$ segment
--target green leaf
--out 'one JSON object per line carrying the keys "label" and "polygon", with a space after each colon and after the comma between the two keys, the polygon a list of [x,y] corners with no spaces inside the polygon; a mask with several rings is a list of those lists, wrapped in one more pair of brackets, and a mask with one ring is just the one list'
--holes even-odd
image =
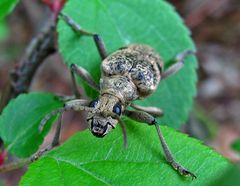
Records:
{"label": "green leaf", "polygon": [[211,186],[235,186],[239,185],[240,181],[240,176],[239,178],[240,172],[240,164],[234,166],[226,172],[225,173],[222,177],[212,183]]}
{"label": "green leaf", "polygon": [[0,41],[2,41],[5,37],[6,39],[6,37],[8,33],[8,27],[6,25],[5,21],[3,20],[5,16],[9,14],[13,9],[18,2],[18,0],[1,0],[0,3]]}
{"label": "green leaf", "polygon": [[210,148],[201,144],[201,142],[191,138],[170,128],[165,126],[161,127],[164,136],[176,159],[183,165],[197,175],[197,179],[193,180],[179,175],[166,161],[154,126],[151,126],[127,120],[127,128],[129,144],[128,149],[124,149],[122,145],[122,132],[119,126],[111,133],[102,139],[94,137],[88,130],[77,134],[72,137],[60,147],[52,151],[44,156],[39,160],[30,165],[28,171],[23,177],[20,186],[31,185],[37,186],[42,185],[133,185],[207,185],[223,175],[226,170],[231,166],[229,162]]}
{"label": "green leaf", "polygon": [[46,114],[55,109],[62,106],[62,102],[58,100],[55,96],[45,93],[32,93],[28,94],[23,94],[19,96],[15,99],[10,102],[4,110],[0,117],[0,135],[3,140],[7,150],[11,153],[19,157],[27,157],[36,152],[39,146],[43,142],[43,138],[46,134],[50,127],[50,125],[55,117],[50,120],[44,130],[41,134],[39,134],[38,127],[41,120]]}
{"label": "green leaf", "polygon": [[6,15],[10,13],[18,2],[18,0],[1,0],[0,3],[0,20],[2,20]]}
{"label": "green leaf", "polygon": [[[100,34],[105,42],[107,48],[110,53],[123,46],[133,43],[144,43],[149,45],[156,49],[161,55],[165,62],[165,67],[170,65],[172,59],[179,53],[186,49],[194,49],[194,45],[189,35],[189,30],[183,24],[179,16],[172,7],[167,2],[160,0],[155,0],[151,1],[147,0],[123,0],[119,1],[107,0],[94,0],[90,1],[86,0],[71,0],[66,5],[64,9],[65,14],[69,16],[86,30]],[[159,121],[169,124],[173,127],[178,127],[186,121],[188,113],[192,106],[192,99],[196,94],[196,59],[190,56],[186,61],[186,65],[180,72],[166,80],[161,82],[156,92],[148,98],[137,103],[148,106],[156,106],[162,108],[165,114]],[[63,21],[59,21],[58,27],[59,37],[59,44],[60,50],[65,62],[69,65],[74,63],[83,67],[89,71],[98,83],[100,76],[100,68],[101,60],[93,41],[91,37],[84,36],[80,37]],[[85,89],[88,95],[92,98],[98,95],[85,84]]]}
{"label": "green leaf", "polygon": [[238,140],[235,140],[233,144],[232,143],[232,148],[240,153],[240,139],[236,139]]}
{"label": "green leaf", "polygon": [[5,22],[1,21],[0,22],[0,41],[4,40],[4,38],[6,38],[8,34],[8,28]]}

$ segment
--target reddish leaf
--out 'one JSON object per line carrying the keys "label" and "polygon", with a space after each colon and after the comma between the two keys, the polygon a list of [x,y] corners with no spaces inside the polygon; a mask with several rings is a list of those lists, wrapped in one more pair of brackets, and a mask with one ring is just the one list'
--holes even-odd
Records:
{"label": "reddish leaf", "polygon": [[47,6],[48,4],[48,6],[54,14],[55,15],[56,15],[60,12],[64,5],[66,1],[67,0],[42,0],[42,2],[46,4]]}
{"label": "reddish leaf", "polygon": [[3,165],[6,157],[6,151],[0,151],[0,166]]}

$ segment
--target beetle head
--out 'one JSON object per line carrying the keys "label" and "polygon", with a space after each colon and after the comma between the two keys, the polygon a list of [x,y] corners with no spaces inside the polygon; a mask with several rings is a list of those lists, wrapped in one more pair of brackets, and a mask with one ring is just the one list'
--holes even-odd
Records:
{"label": "beetle head", "polygon": [[103,137],[109,132],[116,127],[116,125],[118,122],[118,120],[114,118],[113,119],[113,115],[117,115],[120,116],[122,111],[122,105],[114,99],[107,99],[103,97],[98,98],[100,99],[96,99],[91,102],[89,106],[90,107],[94,108],[94,110],[93,111],[88,113],[87,119],[89,127],[89,128],[94,136],[99,137]]}

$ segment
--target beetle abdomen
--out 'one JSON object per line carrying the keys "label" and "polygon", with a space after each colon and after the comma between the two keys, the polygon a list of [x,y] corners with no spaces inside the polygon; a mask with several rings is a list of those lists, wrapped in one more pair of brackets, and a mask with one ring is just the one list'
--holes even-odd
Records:
{"label": "beetle abdomen", "polygon": [[114,76],[125,76],[129,78],[133,83],[136,87],[131,88],[136,89],[139,100],[140,99],[150,95],[157,87],[160,80],[160,73],[162,66],[162,61],[158,53],[153,50],[150,46],[139,44],[133,44],[126,47],[120,49],[115,52],[107,57],[102,64],[102,78],[114,78]]}

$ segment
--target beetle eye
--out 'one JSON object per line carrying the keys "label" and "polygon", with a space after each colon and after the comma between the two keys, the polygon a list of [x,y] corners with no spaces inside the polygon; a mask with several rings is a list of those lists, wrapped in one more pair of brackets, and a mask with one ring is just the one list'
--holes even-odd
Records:
{"label": "beetle eye", "polygon": [[114,105],[113,110],[113,112],[120,116],[121,114],[121,104],[120,103],[116,103],[118,104]]}
{"label": "beetle eye", "polygon": [[91,107],[95,108],[98,102],[98,99],[94,99],[96,100],[91,101],[89,105],[89,107]]}

